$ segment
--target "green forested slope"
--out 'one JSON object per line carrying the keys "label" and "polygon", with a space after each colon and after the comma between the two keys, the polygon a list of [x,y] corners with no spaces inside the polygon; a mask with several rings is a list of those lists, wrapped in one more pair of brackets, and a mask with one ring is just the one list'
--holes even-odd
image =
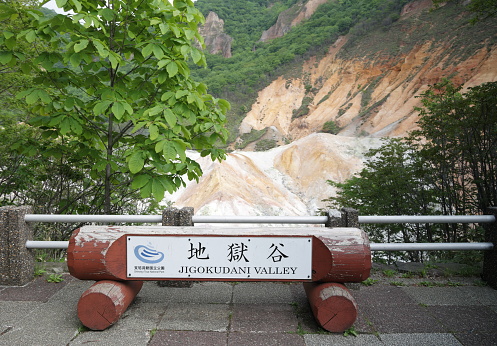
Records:
{"label": "green forested slope", "polygon": [[354,26],[368,31],[378,28],[385,30],[398,19],[401,9],[410,0],[348,0],[330,1],[320,6],[310,18],[290,30],[285,36],[264,43],[258,41],[263,31],[268,29],[275,23],[278,13],[290,7],[296,0],[277,1],[265,0],[200,0],[195,4],[206,16],[209,11],[214,11],[224,20],[226,33],[233,37],[233,56],[229,58],[213,55],[207,55],[208,68],[193,68],[193,77],[207,84],[211,93],[229,100],[233,106],[229,117],[230,121],[231,141],[236,137],[236,128],[257,95],[257,91],[265,87],[278,75],[299,73],[299,65],[306,59],[313,55],[323,54],[340,35],[346,35]]}

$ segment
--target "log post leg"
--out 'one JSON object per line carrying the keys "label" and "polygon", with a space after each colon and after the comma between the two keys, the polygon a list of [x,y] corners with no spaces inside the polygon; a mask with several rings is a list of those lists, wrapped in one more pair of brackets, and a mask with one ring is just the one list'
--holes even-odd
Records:
{"label": "log post leg", "polygon": [[349,290],[344,285],[337,283],[304,283],[304,287],[312,310],[315,318],[322,328],[331,332],[343,332],[353,325],[357,317],[357,305]]}
{"label": "log post leg", "polygon": [[107,280],[101,280],[92,285],[90,288],[83,293],[78,303],[78,317],[85,327],[94,330],[103,330],[114,324],[126,310],[141,289],[144,281],[128,281],[122,282]]}

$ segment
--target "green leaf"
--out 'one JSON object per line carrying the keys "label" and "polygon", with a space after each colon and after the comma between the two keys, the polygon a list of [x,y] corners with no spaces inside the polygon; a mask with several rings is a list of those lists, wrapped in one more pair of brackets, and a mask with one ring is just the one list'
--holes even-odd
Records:
{"label": "green leaf", "polygon": [[32,104],[36,103],[39,98],[38,91],[38,90],[34,89],[30,94],[26,96],[26,101],[28,104]]}
{"label": "green leaf", "polygon": [[175,148],[177,153],[179,156],[181,161],[185,161],[186,159],[186,144],[179,140],[173,140],[172,142]]}
{"label": "green leaf", "polygon": [[106,100],[96,103],[93,109],[94,114],[97,116],[105,113],[105,112],[112,103],[112,101]]}
{"label": "green leaf", "polygon": [[177,118],[175,114],[170,110],[172,109],[166,108],[163,113],[164,115],[164,117],[167,123],[170,127],[174,127],[175,126],[177,122]]}
{"label": "green leaf", "polygon": [[229,109],[230,111],[231,106],[229,102],[223,99],[218,99],[218,103],[220,107],[223,112],[224,113],[226,113]]}
{"label": "green leaf", "polygon": [[170,78],[174,77],[178,72],[178,65],[173,61],[171,61],[166,67],[166,69]]}
{"label": "green leaf", "polygon": [[158,153],[162,151],[163,149],[164,144],[168,141],[167,140],[164,140],[157,142],[155,146],[155,152]]}
{"label": "green leaf", "polygon": [[129,157],[128,163],[128,167],[129,167],[131,173],[135,174],[141,171],[144,166],[144,160],[142,156],[142,152],[136,151]]}
{"label": "green leaf", "polygon": [[143,56],[145,58],[149,56],[153,53],[154,45],[153,43],[150,43],[144,47],[141,52]]}
{"label": "green leaf", "polygon": [[165,189],[164,185],[162,183],[158,178],[154,178],[152,181],[152,194],[155,200],[158,201],[162,201],[164,197]]}
{"label": "green leaf", "polygon": [[131,185],[133,189],[139,189],[143,187],[149,182],[151,178],[150,176],[146,174],[142,174],[134,177]]}
{"label": "green leaf", "polygon": [[157,126],[153,124],[149,126],[150,138],[152,140],[154,140],[158,138],[159,134],[159,130]]}
{"label": "green leaf", "polygon": [[155,57],[159,60],[163,58],[164,56],[164,52],[160,46],[156,45],[154,45],[153,48],[153,53]]}
{"label": "green leaf", "polygon": [[120,102],[119,101],[115,101],[112,106],[112,111],[115,117],[119,120],[122,118],[125,112],[125,108],[124,105]]}
{"label": "green leaf", "polygon": [[202,54],[198,49],[194,48],[193,50],[192,48],[191,55],[193,60],[195,64],[198,64],[202,59]]}
{"label": "green leaf", "polygon": [[89,40],[85,39],[84,39],[82,40],[81,40],[77,43],[74,46],[74,50],[76,53],[79,52],[87,47],[89,43]]}
{"label": "green leaf", "polygon": [[174,144],[170,141],[166,141],[163,146],[163,154],[166,159],[168,159],[172,160],[176,159],[177,153],[176,155],[176,150]]}
{"label": "green leaf", "polygon": [[14,55],[10,52],[6,51],[2,51],[1,53],[0,51],[0,63],[3,64],[7,64],[12,60],[13,56]]}
{"label": "green leaf", "polygon": [[121,60],[120,56],[117,53],[110,51],[108,57],[110,62],[113,69],[116,69],[119,64]]}
{"label": "green leaf", "polygon": [[152,190],[152,179],[150,179],[140,190],[140,194],[142,198],[147,198],[151,196]]}
{"label": "green leaf", "polygon": [[82,6],[80,2],[76,0],[71,0],[74,5],[75,5],[76,9],[77,12],[81,12],[82,8]]}
{"label": "green leaf", "polygon": [[104,8],[104,9],[99,10],[99,14],[106,20],[108,21],[112,21],[114,18],[114,11],[108,8]]}
{"label": "green leaf", "polygon": [[66,5],[66,4],[68,0],[56,0],[57,7],[61,8]]}
{"label": "green leaf", "polygon": [[41,101],[46,104],[50,103],[52,100],[48,93],[45,90],[41,89],[39,90],[38,91],[38,95]]}
{"label": "green leaf", "polygon": [[64,118],[60,124],[59,123],[60,133],[63,135],[65,135],[70,132],[71,128],[71,122],[69,118],[65,118],[65,120]]}
{"label": "green leaf", "polygon": [[77,135],[81,135],[83,132],[83,128],[79,122],[75,120],[74,120],[70,122],[72,132],[76,133]]}
{"label": "green leaf", "polygon": [[7,38],[5,41],[5,45],[8,49],[13,50],[17,43],[16,37],[14,35],[13,37]]}
{"label": "green leaf", "polygon": [[171,91],[168,91],[164,93],[161,97],[161,101],[166,101],[168,100],[175,95],[175,93]]}
{"label": "green leaf", "polygon": [[190,91],[186,90],[180,90],[176,91],[175,95],[176,99],[180,99],[180,98],[189,94],[190,94]]}
{"label": "green leaf", "polygon": [[92,40],[92,42],[94,46],[97,50],[100,57],[105,58],[107,58],[109,55],[109,51],[107,47],[101,42],[97,40]]}
{"label": "green leaf", "polygon": [[26,41],[29,43],[31,43],[35,41],[37,37],[36,31],[35,30],[31,30],[26,34],[25,38],[26,36]]}

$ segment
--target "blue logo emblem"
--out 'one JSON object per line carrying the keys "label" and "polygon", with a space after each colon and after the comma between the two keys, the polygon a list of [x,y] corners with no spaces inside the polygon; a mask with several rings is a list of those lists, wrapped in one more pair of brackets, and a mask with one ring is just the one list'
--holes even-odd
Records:
{"label": "blue logo emblem", "polygon": [[152,264],[161,262],[164,258],[164,253],[160,252],[158,252],[150,243],[149,246],[141,245],[135,247],[134,252],[136,257],[142,262]]}

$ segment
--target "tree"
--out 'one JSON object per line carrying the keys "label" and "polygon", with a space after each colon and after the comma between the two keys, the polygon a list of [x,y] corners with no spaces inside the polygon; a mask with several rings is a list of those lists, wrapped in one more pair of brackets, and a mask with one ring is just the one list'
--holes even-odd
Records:
{"label": "tree", "polygon": [[[327,181],[333,186],[338,188],[337,195],[324,201],[331,202],[330,207],[334,208],[349,207],[357,209],[361,215],[424,215],[433,214],[434,210],[433,206],[436,200],[429,172],[418,154],[417,146],[410,142],[400,139],[387,139],[382,146],[376,149],[372,149],[366,154],[367,160],[363,169],[355,176],[342,183]],[[392,224],[390,225],[365,225],[365,229],[373,241],[382,242],[414,242],[433,241],[438,237],[430,225],[407,224]],[[419,260],[419,253],[410,252],[408,260]]]}
{"label": "tree", "polygon": [[426,140],[421,153],[428,164],[432,166],[437,177],[437,185],[442,194],[442,209],[445,214],[485,213],[488,207],[497,205],[497,82],[486,83],[470,89],[465,93],[461,94],[462,86],[454,86],[450,81],[446,80],[435,85],[421,95],[423,107],[419,108],[421,118],[419,122],[420,130],[413,132],[413,136],[420,140]]}
{"label": "tree", "polygon": [[[191,180],[198,179],[202,172],[199,165],[185,155],[188,149],[199,150],[202,156],[210,155],[213,160],[224,158],[224,152],[216,148],[216,143],[226,140],[225,117],[229,104],[206,93],[206,86],[191,79],[187,61],[191,58],[195,64],[205,64],[205,57],[192,40],[203,42],[196,25],[204,20],[190,0],[175,0],[173,4],[166,0],[57,0],[57,5],[67,11],[74,11],[73,15],[57,15],[48,19],[38,11],[2,5],[3,17],[20,17],[27,25],[21,32],[4,32],[0,40],[0,63],[6,66],[20,66],[24,73],[36,73],[35,86],[16,95],[26,101],[35,117],[30,120],[31,125],[41,129],[45,138],[51,139],[63,148],[72,148],[72,163],[80,162],[92,179],[103,181],[103,212],[112,214],[114,192],[122,188],[139,189],[142,197],[152,196],[159,201],[163,199],[165,191],[171,193],[184,183],[184,176]],[[37,59],[27,59],[18,49],[24,40],[35,47],[48,43],[50,50],[39,52]],[[19,142],[18,148],[27,153],[37,149],[36,143]],[[55,158],[61,156],[55,148],[49,154]]]}
{"label": "tree", "polygon": [[[475,15],[471,21],[474,24],[478,22],[486,19],[493,16],[497,15],[497,1],[493,0],[472,0],[466,5],[467,9]],[[447,2],[447,0],[434,0],[433,2],[436,8]],[[454,1],[456,0],[449,0]]]}

